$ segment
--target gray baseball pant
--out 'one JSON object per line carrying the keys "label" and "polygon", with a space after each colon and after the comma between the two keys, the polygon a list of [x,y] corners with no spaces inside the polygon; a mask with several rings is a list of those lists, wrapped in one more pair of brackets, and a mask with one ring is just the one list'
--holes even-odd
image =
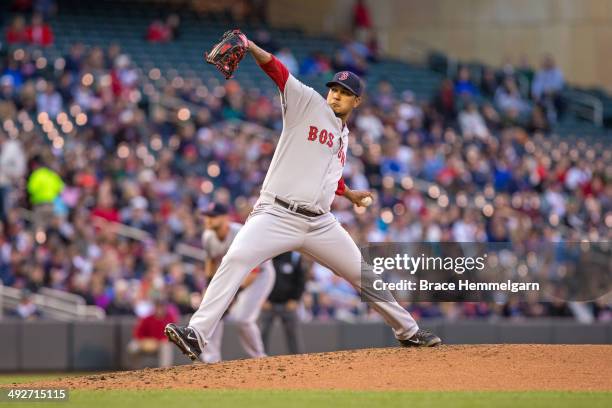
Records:
{"label": "gray baseball pant", "polygon": [[247,355],[252,358],[258,358],[266,356],[262,335],[257,325],[257,321],[262,307],[269,295],[274,285],[275,277],[275,270],[271,260],[262,263],[260,271],[252,283],[239,293],[226,318],[219,321],[214,331],[209,338],[200,358],[203,363],[214,363],[222,360],[222,354],[221,350],[224,327],[224,320],[234,322],[238,325],[238,329],[240,342]]}
{"label": "gray baseball pant", "polygon": [[[316,217],[307,217],[275,204],[272,198],[262,194],[248,220],[238,233],[210,283],[199,308],[192,317],[188,325],[198,333],[201,348],[203,349],[247,274],[255,267],[265,261],[287,251],[297,251],[310,256],[319,263],[345,279],[356,289],[361,290],[361,269],[362,258],[359,249],[349,234],[330,212]],[[374,291],[369,284],[368,289],[364,288],[362,295],[393,329],[395,337],[399,339],[408,339],[418,331],[418,324],[407,311],[395,301],[389,291]]]}

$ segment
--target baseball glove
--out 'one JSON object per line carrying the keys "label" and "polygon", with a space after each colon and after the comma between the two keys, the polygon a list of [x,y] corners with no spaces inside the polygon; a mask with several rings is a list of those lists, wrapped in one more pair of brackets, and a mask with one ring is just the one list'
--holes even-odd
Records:
{"label": "baseball glove", "polygon": [[205,53],[205,61],[215,66],[225,77],[227,79],[231,78],[239,63],[243,58],[248,49],[249,45],[247,38],[240,30],[236,29],[225,32],[219,43],[216,44],[209,53]]}

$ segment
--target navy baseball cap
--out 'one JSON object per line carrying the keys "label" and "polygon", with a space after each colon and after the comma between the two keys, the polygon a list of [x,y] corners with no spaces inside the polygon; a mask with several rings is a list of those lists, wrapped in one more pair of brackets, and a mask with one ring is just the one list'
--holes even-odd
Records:
{"label": "navy baseball cap", "polygon": [[207,216],[214,217],[216,216],[227,215],[229,212],[228,208],[224,205],[220,203],[215,202],[211,202],[207,207],[201,209],[201,214]]}
{"label": "navy baseball cap", "polygon": [[363,84],[359,76],[354,73],[350,71],[340,71],[334,75],[333,80],[326,83],[326,87],[330,87],[334,85],[339,85],[350,91],[352,93],[357,96],[361,96],[363,89]]}

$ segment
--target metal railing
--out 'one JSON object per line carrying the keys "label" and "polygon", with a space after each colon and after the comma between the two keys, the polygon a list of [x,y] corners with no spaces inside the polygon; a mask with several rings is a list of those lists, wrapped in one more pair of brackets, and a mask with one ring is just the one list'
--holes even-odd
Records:
{"label": "metal railing", "polygon": [[[43,288],[37,293],[31,295],[32,302],[42,311],[45,318],[64,321],[81,320],[100,320],[104,319],[106,315],[104,310],[97,306],[92,306],[86,305],[85,300],[79,295],[47,288]],[[22,299],[22,292],[20,289],[3,286],[0,282],[0,310],[9,311],[17,308]]]}
{"label": "metal railing", "polygon": [[603,102],[598,98],[588,93],[576,90],[568,90],[563,93],[563,97],[568,103],[568,109],[572,111],[581,117],[589,120],[599,127],[603,127]]}
{"label": "metal railing", "polygon": [[[146,242],[152,240],[153,238],[147,231],[116,222],[111,222],[100,218],[95,222],[99,222],[109,226],[116,234],[126,238],[133,239],[142,242]],[[198,261],[204,261],[205,257],[201,248],[182,243],[181,243],[176,246],[176,255],[192,259]],[[21,216],[28,222],[32,222],[34,218],[33,212],[21,207],[20,212]]]}

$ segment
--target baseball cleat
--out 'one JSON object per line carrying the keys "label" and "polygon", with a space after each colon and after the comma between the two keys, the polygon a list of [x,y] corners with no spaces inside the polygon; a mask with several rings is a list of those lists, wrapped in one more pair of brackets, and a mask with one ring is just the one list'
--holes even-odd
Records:
{"label": "baseball cleat", "polygon": [[183,327],[170,323],[165,326],[164,333],[168,339],[178,347],[182,352],[185,355],[193,361],[198,360],[198,357],[201,353],[201,349],[195,331],[190,326]]}
{"label": "baseball cleat", "polygon": [[419,329],[415,335],[408,339],[402,340],[398,339],[400,344],[405,347],[434,347],[443,343],[440,338],[431,332],[423,329]]}

